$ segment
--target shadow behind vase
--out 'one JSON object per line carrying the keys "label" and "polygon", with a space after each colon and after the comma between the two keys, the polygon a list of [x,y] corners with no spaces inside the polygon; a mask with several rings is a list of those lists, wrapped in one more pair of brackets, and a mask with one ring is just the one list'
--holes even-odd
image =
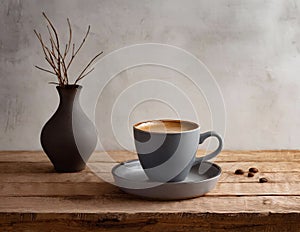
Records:
{"label": "shadow behind vase", "polygon": [[79,98],[82,87],[78,85],[68,85],[64,87],[58,86],[56,87],[58,91],[60,99],[59,105],[55,113],[43,127],[40,138],[42,147],[54,166],[57,172],[76,172],[85,168],[86,163],[97,145],[97,133],[94,125],[83,111],[79,102]]}

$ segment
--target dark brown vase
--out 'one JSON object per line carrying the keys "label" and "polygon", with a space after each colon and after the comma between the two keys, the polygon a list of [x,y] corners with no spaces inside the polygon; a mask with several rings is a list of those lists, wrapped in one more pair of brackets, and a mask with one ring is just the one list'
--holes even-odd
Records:
{"label": "dark brown vase", "polygon": [[76,172],[85,168],[87,160],[88,160],[95,148],[97,143],[97,133],[94,125],[82,110],[79,101],[79,97],[82,87],[78,85],[68,85],[64,87],[58,86],[56,87],[58,91],[60,99],[59,105],[55,113],[43,127],[40,138],[42,147],[54,166],[57,172]]}

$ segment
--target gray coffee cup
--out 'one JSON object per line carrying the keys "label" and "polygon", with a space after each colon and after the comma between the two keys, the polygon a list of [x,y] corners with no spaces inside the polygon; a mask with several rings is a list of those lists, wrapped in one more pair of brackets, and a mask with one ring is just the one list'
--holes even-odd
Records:
{"label": "gray coffee cup", "polygon": [[[208,160],[213,158],[221,152],[223,144],[222,139],[216,132],[211,131],[203,133],[200,133],[200,127],[197,123],[181,120],[173,120],[165,119],[163,120],[151,120],[138,123],[133,126],[135,144],[139,160],[146,174],[151,181],[166,182],[174,182],[183,181],[187,176],[192,166],[196,164],[200,163],[204,160]],[[196,154],[199,144],[201,144],[210,136],[216,137],[219,143],[218,148],[213,152],[203,157],[196,158]]]}

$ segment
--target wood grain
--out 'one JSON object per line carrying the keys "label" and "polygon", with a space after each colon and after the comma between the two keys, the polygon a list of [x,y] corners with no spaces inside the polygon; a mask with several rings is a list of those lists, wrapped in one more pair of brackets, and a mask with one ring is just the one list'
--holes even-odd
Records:
{"label": "wood grain", "polygon": [[40,213],[104,213],[110,212],[117,213],[128,213],[132,214],[141,212],[154,213],[178,213],[182,212],[195,213],[256,213],[264,214],[273,213],[299,213],[300,209],[300,196],[245,196],[239,197],[227,196],[211,197],[207,196],[181,201],[156,201],[140,199],[119,191],[115,191],[107,194],[88,196],[76,196],[52,197],[1,197],[2,201],[0,205],[1,212],[12,213],[21,213],[25,212]]}
{"label": "wood grain", "polygon": [[[222,172],[228,172],[233,173],[237,169],[242,169],[247,172],[250,167],[255,167],[259,169],[260,173],[269,172],[289,172],[287,173],[296,172],[300,172],[300,162],[262,162],[232,162],[214,161],[222,167]],[[56,173],[51,163],[49,161],[47,162],[0,162],[0,173]],[[89,162],[88,166],[90,165],[94,167],[96,172],[110,172],[111,168],[118,163],[113,163]],[[85,169],[81,173],[90,172],[90,169]]]}
{"label": "wood grain", "polygon": [[[98,172],[91,172],[86,170],[82,172],[76,173],[62,173],[58,175],[55,173],[45,173],[41,172],[33,173],[0,173],[0,183],[49,183],[70,182],[74,183],[87,182],[98,182],[102,179],[107,180],[112,178],[112,175],[110,173]],[[262,173],[262,172],[255,174],[255,176],[251,178],[247,177],[247,172],[243,175],[236,175],[230,171],[226,172],[224,170],[219,180],[219,183],[257,183],[259,178],[262,177],[268,178],[269,182],[280,183],[295,183],[300,182],[300,176],[299,172],[278,172]],[[219,163],[221,167],[223,165]]]}
{"label": "wood grain", "polygon": [[[127,151],[95,152],[88,163],[90,167],[78,173],[56,173],[44,152],[16,151],[0,151],[0,231],[155,231],[257,231],[300,231],[300,151],[282,151],[223,151],[214,161],[224,169],[222,175],[215,189],[204,196],[194,199],[178,201],[155,201],[140,199],[122,192],[117,187],[105,181],[111,179],[110,169],[118,162],[136,158],[135,154]],[[247,177],[247,170],[251,167],[256,167],[260,171],[253,177]],[[246,171],[244,175],[235,175],[234,172],[238,167]],[[258,183],[259,177],[265,177],[270,180],[266,183]],[[205,151],[199,151],[198,156],[202,155]]]}
{"label": "wood grain", "polygon": [[[282,161],[286,162],[293,161],[300,161],[300,150],[276,150],[274,151],[222,151],[215,160],[217,161],[230,162],[244,161],[253,162],[262,162],[260,161],[269,162],[277,162]],[[49,160],[45,154],[41,151],[0,151],[0,162],[39,162],[49,162]],[[137,159],[137,155],[135,153],[127,151],[110,151],[106,152],[94,152],[88,162],[122,162],[131,159]],[[196,156],[203,156],[206,151],[199,150]]]}
{"label": "wood grain", "polygon": [[[0,184],[0,196],[64,196],[68,195],[93,196],[97,196],[118,191],[117,187],[116,187],[105,182],[99,181],[99,183],[29,183],[10,183]],[[214,190],[213,190],[205,195],[210,196],[249,196],[253,195],[257,196],[262,195],[273,195],[271,196],[280,195],[292,195],[290,196],[300,195],[300,183],[293,183],[295,184],[287,183],[218,183]]]}
{"label": "wood grain", "polygon": [[136,232],[143,231],[151,232],[156,231],[165,231],[169,232],[178,231],[209,231],[224,232],[226,231],[241,232],[245,231],[252,232],[262,231],[299,232],[299,218],[298,214],[291,213],[285,214],[250,214],[246,213],[230,214],[213,214],[207,213],[203,214],[195,213],[167,213],[163,214],[157,213],[141,213],[134,214],[123,213],[87,214],[44,214],[26,213],[22,214],[22,221],[19,214],[0,214],[0,218],[5,218],[5,222],[1,223],[1,228],[5,231],[12,231],[16,232],[20,231],[41,232],[68,231],[82,232],[101,231],[132,231]]}

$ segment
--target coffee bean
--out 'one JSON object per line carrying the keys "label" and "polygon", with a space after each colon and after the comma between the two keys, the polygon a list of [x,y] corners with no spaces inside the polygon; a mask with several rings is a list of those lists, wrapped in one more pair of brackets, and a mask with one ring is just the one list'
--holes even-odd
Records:
{"label": "coffee bean", "polygon": [[245,172],[241,169],[237,169],[235,172],[236,175],[243,175],[244,173]]}
{"label": "coffee bean", "polygon": [[260,177],[259,182],[262,183],[268,182],[268,179],[266,178],[261,178]]}
{"label": "coffee bean", "polygon": [[253,167],[249,169],[249,172],[256,173],[260,171],[257,169],[257,168]]}
{"label": "coffee bean", "polygon": [[248,177],[253,177],[254,175],[254,173],[253,172],[249,172],[248,175]]}

